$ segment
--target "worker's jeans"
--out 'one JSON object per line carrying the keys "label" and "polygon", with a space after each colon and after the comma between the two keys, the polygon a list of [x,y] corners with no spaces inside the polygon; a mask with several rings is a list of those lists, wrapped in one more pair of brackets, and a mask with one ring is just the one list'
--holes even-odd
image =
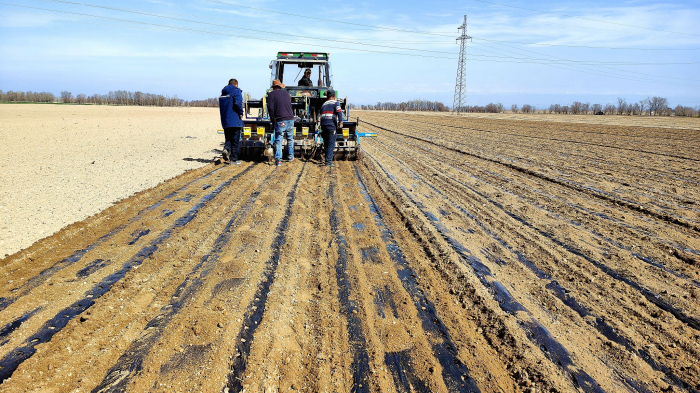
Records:
{"label": "worker's jeans", "polygon": [[336,131],[335,126],[331,125],[332,126],[322,126],[322,130],[321,135],[323,139],[325,150],[325,164],[329,166],[333,159],[333,153],[335,148],[336,140]]}
{"label": "worker's jeans", "polygon": [[294,120],[284,120],[286,121],[275,122],[275,131],[274,135],[275,139],[274,143],[275,147],[275,161],[281,160],[283,156],[282,147],[283,134],[286,133],[287,145],[288,158],[294,157]]}
{"label": "worker's jeans", "polygon": [[224,149],[229,151],[231,161],[237,161],[240,147],[241,135],[242,127],[230,127],[224,128],[225,140]]}

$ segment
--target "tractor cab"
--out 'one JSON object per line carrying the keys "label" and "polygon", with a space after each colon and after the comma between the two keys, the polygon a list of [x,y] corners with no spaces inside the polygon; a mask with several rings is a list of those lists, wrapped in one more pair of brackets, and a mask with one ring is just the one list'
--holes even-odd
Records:
{"label": "tractor cab", "polygon": [[[269,87],[276,78],[283,84],[291,97],[292,108],[295,116],[295,125],[294,148],[296,156],[310,158],[317,151],[316,147],[323,143],[320,133],[320,115],[322,105],[327,99],[327,92],[332,89],[336,91],[336,98],[340,103],[344,115],[343,129],[338,131],[334,157],[356,160],[359,144],[357,129],[357,122],[349,121],[347,98],[340,98],[340,94],[332,85],[333,77],[328,53],[278,52],[276,58],[270,62],[271,75]],[[261,100],[250,100],[247,96],[244,103],[246,116],[243,120],[244,130],[241,147],[242,156],[259,156],[267,145],[271,144],[274,138],[274,127],[267,111],[267,96],[272,89],[268,88]],[[303,76],[306,69],[311,69],[312,86],[298,86],[300,80]],[[251,117],[251,111],[258,107],[258,117]]]}
{"label": "tractor cab", "polygon": [[275,78],[289,87],[296,86],[303,75],[303,72],[307,69],[311,69],[311,79],[313,83],[313,87],[332,87],[332,74],[331,65],[328,61],[328,53],[287,53],[279,52],[276,59],[271,61],[270,65],[271,73],[270,86]]}
{"label": "tractor cab", "polygon": [[[328,53],[279,52],[276,59],[272,60],[270,64],[271,73],[270,86],[275,79],[286,85],[285,89],[289,92],[292,98],[292,105],[296,115],[305,121],[318,122],[320,108],[327,99],[327,91],[332,88],[332,72],[331,65],[328,59]],[[297,86],[306,69],[311,70],[311,76],[312,86]],[[342,109],[346,113],[345,102],[336,90],[336,99],[341,102]]]}

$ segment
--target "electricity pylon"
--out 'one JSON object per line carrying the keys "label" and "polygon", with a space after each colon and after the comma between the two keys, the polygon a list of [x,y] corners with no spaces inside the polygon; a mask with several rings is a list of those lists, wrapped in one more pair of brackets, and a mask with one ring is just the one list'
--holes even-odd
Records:
{"label": "electricity pylon", "polygon": [[466,75],[465,71],[466,61],[466,44],[467,40],[471,40],[472,37],[467,35],[467,17],[465,14],[463,25],[459,26],[457,31],[462,30],[460,37],[456,39],[460,44],[460,51],[455,90],[453,106],[453,112],[459,113],[465,111],[466,101],[466,80],[465,82]]}

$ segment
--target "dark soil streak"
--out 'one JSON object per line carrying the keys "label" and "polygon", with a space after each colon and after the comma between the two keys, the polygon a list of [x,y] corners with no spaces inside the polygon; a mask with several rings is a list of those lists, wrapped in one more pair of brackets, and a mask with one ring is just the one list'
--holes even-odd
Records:
{"label": "dark soil streak", "polygon": [[249,167],[223,183],[209,194],[204,197],[182,217],[175,222],[172,227],[164,231],[158,238],[153,240],[150,244],[142,249],[128,261],[124,263],[121,269],[108,276],[85,293],[83,299],[77,301],[67,308],[59,312],[42,326],[38,332],[26,339],[21,347],[17,348],[0,360],[0,382],[5,380],[11,376],[20,364],[33,355],[36,351],[35,346],[41,343],[47,342],[76,316],[80,314],[92,306],[96,300],[109,291],[114,284],[119,281],[133,268],[139,265],[157,250],[159,245],[169,238],[175,229],[185,226],[194,218],[198,211],[222,191],[227,186],[250,169]]}
{"label": "dark soil streak", "polygon": [[[450,235],[449,230],[432,213],[428,212],[423,204],[415,199],[408,190],[391,175],[376,159],[372,158],[374,162],[404,193],[428,219],[467,266],[471,267],[473,271],[485,287],[490,288],[494,297],[498,302],[502,310],[518,318],[518,322],[525,331],[529,339],[539,347],[546,356],[570,375],[575,385],[581,387],[585,392],[605,393],[591,376],[574,364],[567,349],[552,336],[546,328],[542,325],[518,302],[513,297],[501,283],[495,280],[488,267],[484,265],[465,247]],[[519,311],[526,313],[530,319],[525,319],[518,316]]]}
{"label": "dark soil streak", "polygon": [[127,224],[123,224],[113,229],[108,233],[104,235],[86,248],[76,251],[70,256],[56,263],[30,279],[18,288],[19,294],[11,298],[0,298],[0,312],[12,304],[18,299],[26,295],[32,290],[40,285],[59,271],[81,260],[84,255],[102,244],[119,233],[130,224],[138,221],[144,217],[147,213],[157,208],[167,200],[172,198],[195,182],[201,180],[210,176],[220,169],[215,170],[189,182],[179,189],[167,195],[157,202],[145,208],[137,213],[133,218],[129,219]]}
{"label": "dark soil streak", "polygon": [[555,178],[545,174],[509,163],[486,157],[470,152],[445,146],[427,139],[420,138],[400,132],[386,128],[364,121],[366,123],[380,129],[398,134],[408,138],[430,143],[443,148],[473,157],[505,166],[518,172],[542,179],[552,183],[576,190],[625,207],[631,210],[644,214],[649,215],[657,219],[677,225],[694,231],[700,233],[700,227],[696,225],[683,221],[674,216],[646,209],[634,203],[614,197],[609,194],[600,192],[590,187],[579,185],[573,182]]}
{"label": "dark soil streak", "polygon": [[227,378],[227,386],[230,392],[238,392],[243,389],[242,382],[246,369],[255,333],[263,317],[270,288],[274,281],[281,254],[282,248],[286,242],[288,224],[292,214],[292,209],[299,183],[306,166],[305,162],[297,177],[294,185],[287,195],[286,209],[283,217],[276,229],[277,236],[271,245],[272,255],[266,263],[262,281],[259,285],[253,300],[246,308],[241,329],[236,337],[236,351],[234,359],[230,367],[230,372]]}
{"label": "dark soil streak", "polygon": [[335,190],[336,186],[335,181],[331,181],[327,195],[332,202],[332,208],[329,219],[331,229],[335,239],[338,250],[338,260],[336,266],[336,280],[339,288],[338,297],[342,314],[347,318],[347,329],[349,337],[349,344],[353,351],[353,357],[352,370],[354,381],[351,392],[369,392],[369,356],[366,346],[366,340],[362,328],[362,321],[359,315],[352,312],[357,310],[358,306],[355,302],[349,299],[352,289],[346,273],[348,261],[349,247],[347,241],[340,231],[339,204]]}
{"label": "dark soil streak", "polygon": [[442,338],[442,343],[433,343],[433,353],[442,366],[444,382],[450,391],[469,392],[480,392],[479,388],[470,376],[469,369],[459,360],[456,346],[453,342],[450,334],[440,318],[434,305],[427,297],[425,292],[420,289],[415,279],[416,275],[408,264],[391,231],[384,223],[381,212],[368,190],[360,174],[358,169],[355,165],[355,174],[360,190],[374,215],[374,221],[381,232],[386,250],[395,264],[401,267],[397,272],[403,286],[413,300],[418,314],[422,321],[422,327],[427,332],[433,333]]}
{"label": "dark soil streak", "polygon": [[[160,313],[148,322],[141,337],[134,341],[108,372],[100,384],[92,392],[118,392],[125,391],[132,379],[141,372],[145,360],[152,348],[156,344],[175,315],[177,315],[202,288],[208,276],[216,266],[223,248],[227,245],[232,234],[232,228],[248,215],[260,192],[256,191],[252,193],[248,201],[241,208],[237,210],[217,238],[209,254],[205,255],[200,262],[191,271],[183,282],[177,287],[168,304],[162,307]],[[270,179],[270,174],[258,188],[262,188]]]}
{"label": "dark soil streak", "polygon": [[398,392],[402,393],[421,392],[430,392],[429,387],[422,381],[416,377],[416,372],[414,371],[413,362],[408,349],[404,351],[396,352],[387,352],[385,355],[385,362],[393,377],[395,386]]}
{"label": "dark soil streak", "polygon": [[[13,332],[20,327],[22,323],[29,319],[32,316],[38,312],[41,308],[38,308],[24,315],[5,325],[0,331],[0,339],[3,339],[9,336]],[[0,346],[4,345],[8,341],[4,341]]]}
{"label": "dark soil streak", "polygon": [[[486,195],[459,182],[458,183],[484,198],[516,221],[534,230],[541,235],[573,254],[583,258],[614,279],[625,283],[638,291],[653,304],[661,309],[670,313],[679,320],[694,329],[700,331],[700,320],[690,316],[661,299],[659,295],[650,290],[633,280],[625,277],[603,263],[588,256],[576,247],[561,240],[551,233],[542,230],[516,214],[508,210],[500,203],[492,199]],[[444,194],[429,183],[421,180],[437,193],[444,196]],[[438,221],[431,213],[425,212]],[[389,175],[394,180],[393,176]]]}
{"label": "dark soil streak", "polygon": [[[452,125],[429,123],[405,118],[401,120],[431,125],[432,126],[438,125],[444,127],[491,133],[495,133],[499,135],[505,135],[544,140],[578,144],[601,147],[649,154],[685,160],[700,161],[700,160],[695,158],[663,153],[615,146],[606,145],[595,143],[579,141],[552,138],[540,137],[529,135],[500,132],[475,128],[454,126]],[[364,121],[369,124],[368,122]]]}
{"label": "dark soil streak", "polygon": [[84,268],[76,272],[76,277],[80,278],[84,278],[105,267],[113,263],[109,260],[97,259],[90,263]]}
{"label": "dark soil streak", "polygon": [[145,229],[147,230],[143,230],[137,231],[132,234],[133,238],[128,244],[128,245],[132,245],[136,243],[140,238],[150,233],[150,229]]}

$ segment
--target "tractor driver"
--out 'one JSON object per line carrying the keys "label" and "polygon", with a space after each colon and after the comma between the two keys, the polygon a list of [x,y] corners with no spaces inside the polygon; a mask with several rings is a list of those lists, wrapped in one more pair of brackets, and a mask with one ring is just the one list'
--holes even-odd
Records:
{"label": "tractor driver", "polygon": [[311,74],[311,70],[310,68],[306,68],[304,72],[304,76],[299,80],[298,85],[299,86],[313,87],[313,84],[311,79],[310,78]]}

